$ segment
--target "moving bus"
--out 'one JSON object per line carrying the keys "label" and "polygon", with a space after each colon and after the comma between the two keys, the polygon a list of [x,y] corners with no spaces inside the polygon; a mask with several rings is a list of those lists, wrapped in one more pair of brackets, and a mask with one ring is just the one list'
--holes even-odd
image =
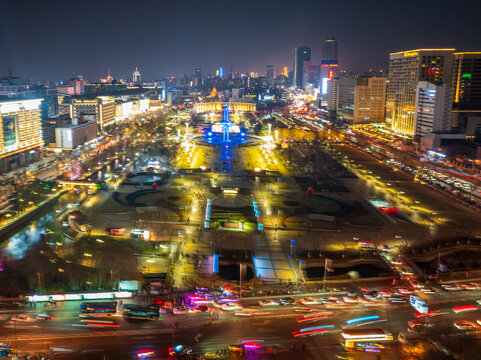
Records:
{"label": "moving bus", "polygon": [[365,351],[373,347],[383,347],[379,343],[387,341],[392,341],[393,337],[391,333],[386,330],[380,329],[356,329],[352,330],[344,329],[341,334],[342,336],[341,340],[341,344],[346,351],[351,351],[358,350]]}
{"label": "moving bus", "polygon": [[11,353],[11,348],[10,350],[9,342],[7,341],[4,341],[0,342],[0,358],[9,358],[9,354]]}
{"label": "moving bus", "polygon": [[127,304],[129,305],[124,305],[123,310],[123,317],[128,319],[147,320],[159,320],[162,318],[158,306],[154,306],[144,307],[135,305]]}
{"label": "moving bus", "polygon": [[84,302],[80,304],[80,308],[79,317],[106,317],[118,314],[117,313],[117,302]]}

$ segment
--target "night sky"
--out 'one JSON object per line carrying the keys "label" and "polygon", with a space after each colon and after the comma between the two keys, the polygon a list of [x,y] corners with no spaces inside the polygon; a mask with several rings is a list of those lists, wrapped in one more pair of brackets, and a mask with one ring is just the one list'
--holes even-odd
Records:
{"label": "night sky", "polygon": [[204,75],[212,74],[221,63],[226,73],[231,70],[245,72],[255,71],[264,74],[266,64],[273,64],[279,69],[285,66],[293,67],[294,47],[303,45],[312,46],[313,63],[320,63],[321,44],[325,37],[335,35],[338,41],[340,66],[345,70],[360,71],[371,68],[387,68],[388,52],[425,47],[453,47],[460,50],[481,50],[481,4],[474,0],[443,1],[401,0],[376,1],[372,0],[226,0],[222,1],[196,0],[115,0],[62,0],[0,0],[0,75],[7,75],[10,66],[14,75],[30,75],[36,79],[58,81],[80,74],[94,82],[110,68],[113,77],[130,79],[135,66],[139,66],[144,79],[158,79],[164,76],[190,74],[200,66]]}

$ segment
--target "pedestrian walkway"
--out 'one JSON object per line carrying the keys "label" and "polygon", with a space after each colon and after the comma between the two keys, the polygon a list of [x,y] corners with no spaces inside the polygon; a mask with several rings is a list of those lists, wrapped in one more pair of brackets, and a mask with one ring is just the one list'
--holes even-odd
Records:
{"label": "pedestrian walkway", "polygon": [[296,281],[296,277],[292,270],[288,259],[278,239],[273,239],[265,238],[266,244],[258,244],[254,247],[253,262],[256,276],[260,279],[267,281],[280,281],[285,282]]}

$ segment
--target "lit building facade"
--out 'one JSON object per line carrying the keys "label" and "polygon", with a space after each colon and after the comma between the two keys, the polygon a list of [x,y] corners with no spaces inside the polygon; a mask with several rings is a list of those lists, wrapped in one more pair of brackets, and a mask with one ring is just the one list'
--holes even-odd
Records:
{"label": "lit building facade", "polygon": [[41,129],[41,105],[42,99],[23,99],[21,100],[0,100],[0,173],[6,172],[20,167],[31,162],[38,160],[40,157],[40,150],[43,145]]}
{"label": "lit building facade", "polygon": [[139,70],[138,71],[138,67],[136,67],[135,71],[133,73],[133,83],[136,84],[140,84],[141,82],[141,74]]}
{"label": "lit building facade", "polygon": [[319,83],[320,89],[320,94],[326,96],[328,89],[329,80],[337,76],[339,64],[337,56],[337,50],[338,46],[335,37],[328,37],[324,42],[322,49],[322,53],[320,73],[320,79]]}
{"label": "lit building facade", "polygon": [[57,148],[69,150],[73,149],[97,137],[97,124],[93,122],[86,122],[79,124],[73,124],[68,126],[56,128],[55,130],[56,146]]}
{"label": "lit building facade", "polygon": [[391,53],[389,63],[389,72],[386,103],[386,120],[391,123],[392,129],[401,133],[408,135],[415,135],[416,130],[415,121],[415,113],[416,91],[419,81],[429,81],[435,83],[443,83],[451,81],[454,49],[419,49],[414,50]]}
{"label": "lit building facade", "polygon": [[433,83],[426,81],[420,81],[417,86],[415,106],[415,135],[423,136],[429,133],[436,132],[442,133],[451,131],[451,112],[452,100],[453,98],[450,84]]}
{"label": "lit building facade", "polygon": [[79,119],[86,118],[97,123],[100,131],[115,122],[115,100],[113,97],[103,96],[99,96],[95,98],[84,98],[72,99],[70,107],[70,115],[72,119]]}
{"label": "lit building facade", "polygon": [[359,77],[356,83],[354,101],[354,123],[371,122],[384,122],[385,118],[386,83],[386,77]]}
{"label": "lit building facade", "polygon": [[338,78],[334,78],[329,81],[329,83],[327,95],[327,109],[329,112],[329,117],[334,119],[335,117],[336,119],[337,110],[339,103],[339,83],[340,79]]}
{"label": "lit building facade", "polygon": [[459,131],[464,132],[471,138],[476,138],[477,141],[481,141],[481,52],[456,52],[454,55],[453,73],[451,85],[454,92],[454,96],[452,112],[452,125]]}
{"label": "lit building facade", "polygon": [[453,108],[457,110],[481,110],[481,52],[456,52],[454,55],[452,80],[451,84],[454,89],[454,99]]}
{"label": "lit building facade", "polygon": [[218,102],[208,102],[206,103],[194,103],[194,111],[197,113],[214,112],[218,112],[223,111],[223,107],[225,104],[229,104],[229,111],[246,112],[256,112],[256,107],[255,103],[239,102],[232,102],[226,103]]}
{"label": "lit building facade", "polygon": [[300,47],[295,49],[294,72],[293,86],[299,88],[303,88],[303,84],[304,62],[311,62],[311,48],[307,47]]}
{"label": "lit building facade", "polygon": [[340,79],[338,87],[337,117],[341,120],[349,122],[353,122],[354,112],[354,105],[355,91],[357,82],[357,78],[349,78],[345,77]]}
{"label": "lit building facade", "polygon": [[194,79],[193,80],[193,86],[195,87],[202,86],[203,82],[202,80],[202,76],[201,69],[199,68],[197,69],[195,69]]}

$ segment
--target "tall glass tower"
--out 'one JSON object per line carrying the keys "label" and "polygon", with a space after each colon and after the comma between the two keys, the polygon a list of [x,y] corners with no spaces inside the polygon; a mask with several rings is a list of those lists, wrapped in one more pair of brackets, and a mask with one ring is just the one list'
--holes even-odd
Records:
{"label": "tall glass tower", "polygon": [[335,37],[327,37],[322,47],[322,51],[320,83],[320,94],[326,96],[327,92],[328,81],[337,76],[338,70],[338,66],[337,50],[338,46]]}
{"label": "tall glass tower", "polygon": [[303,80],[304,62],[311,61],[311,48],[307,47],[302,47],[302,46],[295,49],[294,73],[293,85],[299,88],[303,88]]}

